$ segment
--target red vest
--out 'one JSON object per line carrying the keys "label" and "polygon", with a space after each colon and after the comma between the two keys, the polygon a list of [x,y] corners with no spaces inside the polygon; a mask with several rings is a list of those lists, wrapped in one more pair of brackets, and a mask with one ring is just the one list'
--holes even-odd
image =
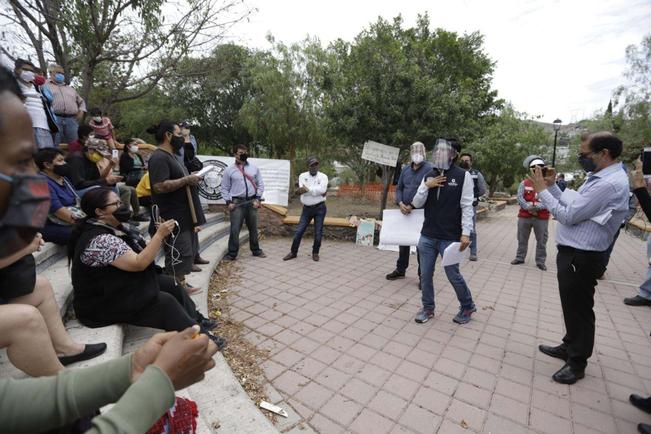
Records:
{"label": "red vest", "polygon": [[[533,204],[537,205],[541,204],[533,187],[533,183],[530,179],[526,179],[523,181],[524,185],[524,190],[523,197],[526,202],[535,203]],[[529,218],[534,217],[539,219],[548,220],[550,216],[548,209],[543,209],[538,211],[537,216],[532,215],[529,211],[526,210],[521,207],[518,214],[518,217],[525,218]]]}

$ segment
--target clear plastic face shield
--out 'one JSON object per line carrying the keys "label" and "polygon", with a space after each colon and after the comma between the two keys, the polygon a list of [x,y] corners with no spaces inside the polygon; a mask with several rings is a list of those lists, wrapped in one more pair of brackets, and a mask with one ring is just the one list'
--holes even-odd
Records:
{"label": "clear plastic face shield", "polygon": [[434,147],[432,155],[432,162],[435,167],[440,170],[447,170],[451,168],[452,162],[457,155],[457,152],[446,139],[438,139]]}
{"label": "clear plastic face shield", "polygon": [[422,163],[425,159],[426,153],[426,149],[424,144],[420,142],[416,142],[411,145],[410,149],[411,161],[417,165]]}

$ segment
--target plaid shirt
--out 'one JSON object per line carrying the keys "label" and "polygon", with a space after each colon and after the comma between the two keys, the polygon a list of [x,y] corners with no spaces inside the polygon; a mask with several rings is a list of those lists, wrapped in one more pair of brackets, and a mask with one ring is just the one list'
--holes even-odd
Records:
{"label": "plaid shirt", "polygon": [[46,86],[50,89],[50,90],[54,98],[52,104],[52,108],[55,114],[62,115],[76,115],[79,111],[86,112],[86,105],[83,99],[78,94],[75,89],[68,85],[55,83],[49,80]]}

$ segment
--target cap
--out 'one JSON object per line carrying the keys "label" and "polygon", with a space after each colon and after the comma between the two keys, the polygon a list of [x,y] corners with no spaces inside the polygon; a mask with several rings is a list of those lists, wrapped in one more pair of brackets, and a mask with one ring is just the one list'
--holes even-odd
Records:
{"label": "cap", "polygon": [[93,150],[98,152],[105,156],[107,156],[111,154],[106,140],[93,137],[89,137],[87,140],[85,145],[88,150]]}
{"label": "cap", "polygon": [[310,156],[307,160],[307,162],[308,166],[313,166],[311,165],[317,164],[319,163],[319,159],[315,156]]}
{"label": "cap", "polygon": [[544,159],[538,155],[528,155],[523,161],[523,166],[525,169],[529,169],[531,165],[531,161],[532,162],[535,160],[541,160],[545,165],[544,160]]}
{"label": "cap", "polygon": [[536,166],[544,166],[545,164],[543,160],[541,159],[533,159],[529,164],[529,166],[530,168]]}

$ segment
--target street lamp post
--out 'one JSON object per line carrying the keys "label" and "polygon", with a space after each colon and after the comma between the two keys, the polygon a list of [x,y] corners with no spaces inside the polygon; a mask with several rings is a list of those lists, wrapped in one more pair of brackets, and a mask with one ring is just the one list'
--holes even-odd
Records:
{"label": "street lamp post", "polygon": [[553,154],[552,159],[552,167],[555,167],[556,152],[557,144],[557,139],[558,133],[560,129],[562,121],[561,120],[557,118],[557,119],[553,121],[553,128],[555,133],[554,138]]}

